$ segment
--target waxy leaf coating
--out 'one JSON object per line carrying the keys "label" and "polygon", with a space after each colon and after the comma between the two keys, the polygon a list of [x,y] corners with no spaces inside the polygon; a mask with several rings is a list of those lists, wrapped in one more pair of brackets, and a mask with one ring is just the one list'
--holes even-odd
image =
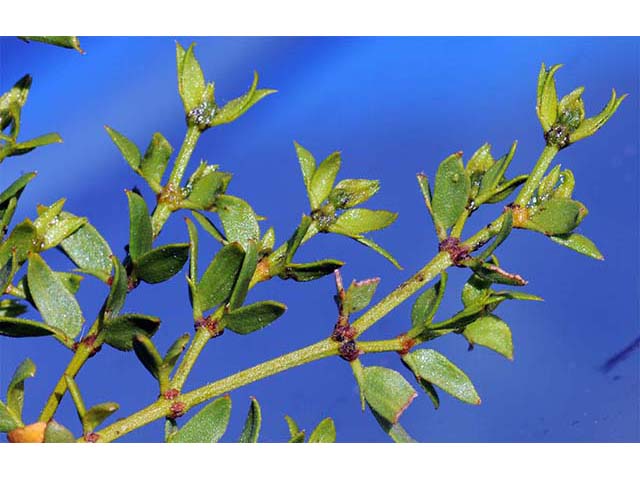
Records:
{"label": "waxy leaf coating", "polygon": [[225,432],[229,421],[231,410],[231,400],[229,396],[225,396],[215,400],[203,408],[197,413],[172,437],[170,441],[176,443],[214,443],[218,442]]}
{"label": "waxy leaf coating", "polygon": [[425,380],[437,386],[446,392],[464,402],[476,405],[480,404],[480,399],[473,385],[467,375],[443,355],[434,350],[428,349],[420,349],[409,353],[402,358],[416,376]]}
{"label": "waxy leaf coating", "polygon": [[364,368],[364,376],[363,389],[365,398],[371,409],[383,418],[392,424],[396,423],[401,415],[411,403],[417,395],[414,389],[404,377],[399,373],[393,370],[383,367],[374,366]]}
{"label": "waxy leaf coating", "polygon": [[471,345],[481,345],[497,352],[510,360],[513,360],[513,346],[511,330],[507,324],[494,315],[486,315],[479,318],[465,328],[463,332],[464,337],[468,340]]}
{"label": "waxy leaf coating", "polygon": [[80,333],[84,320],[81,310],[75,298],[39,255],[30,255],[27,275],[30,291],[38,310],[46,323],[63,331],[67,336],[74,338]]}
{"label": "waxy leaf coating", "polygon": [[219,195],[216,202],[219,216],[224,228],[226,239],[230,242],[239,242],[243,248],[247,249],[249,240],[259,241],[260,237],[260,230],[255,213],[248,203],[239,198],[227,195]]}

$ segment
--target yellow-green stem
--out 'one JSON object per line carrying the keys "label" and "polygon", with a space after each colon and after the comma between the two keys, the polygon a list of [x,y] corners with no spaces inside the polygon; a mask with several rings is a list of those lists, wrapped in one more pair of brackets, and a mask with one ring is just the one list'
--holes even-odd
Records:
{"label": "yellow-green stem", "polygon": [[209,330],[203,326],[197,329],[196,333],[183,358],[171,382],[169,387],[180,391],[203,349],[211,338],[211,334]]}
{"label": "yellow-green stem", "polygon": [[514,203],[521,206],[526,206],[531,199],[554,158],[559,151],[557,147],[552,145],[544,148],[534,168],[519,193]]}

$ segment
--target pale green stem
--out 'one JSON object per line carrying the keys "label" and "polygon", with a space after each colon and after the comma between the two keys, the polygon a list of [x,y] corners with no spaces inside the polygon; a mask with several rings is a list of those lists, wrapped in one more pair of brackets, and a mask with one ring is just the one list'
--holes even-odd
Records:
{"label": "pale green stem", "polygon": [[546,146],[543,150],[534,168],[519,193],[514,203],[517,205],[526,207],[527,204],[531,199],[554,158],[559,151],[556,146]]}
{"label": "pale green stem", "polygon": [[169,388],[173,388],[179,391],[181,390],[187,378],[194,366],[199,356],[206,345],[211,338],[211,334],[207,328],[201,327],[196,330],[196,333],[179,366],[172,380],[171,380]]}

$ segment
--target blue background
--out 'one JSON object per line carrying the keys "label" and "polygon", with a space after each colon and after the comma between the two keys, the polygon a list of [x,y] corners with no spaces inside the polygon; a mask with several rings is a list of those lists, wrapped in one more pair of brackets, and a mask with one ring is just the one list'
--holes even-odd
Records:
{"label": "blue background", "polygon": [[[336,149],[343,152],[342,178],[380,178],[384,188],[368,206],[401,212],[395,226],[373,236],[394,254],[406,270],[399,271],[373,252],[343,237],[320,235],[299,252],[301,261],[333,256],[345,260],[344,281],[382,276],[377,301],[432,257],[438,246],[414,177],[418,171],[432,176],[441,158],[462,149],[466,158],[487,140],[499,157],[516,138],[520,144],[509,174],[527,173],[544,145],[535,111],[536,79],[541,62],[566,64],[557,77],[561,95],[583,83],[588,114],[597,113],[609,98],[611,87],[631,94],[610,123],[595,136],[561,152],[557,160],[574,171],[577,179],[575,194],[591,211],[579,230],[594,240],[607,258],[604,263],[588,259],[530,232],[516,231],[500,254],[502,264],[531,280],[526,290],[546,298],[544,303],[510,302],[496,312],[512,326],[515,345],[514,363],[480,347],[469,353],[462,337],[452,335],[432,343],[469,374],[482,398],[481,407],[468,406],[442,393],[438,412],[423,393],[403,416],[403,424],[419,441],[511,441],[639,441],[639,356],[637,350],[607,374],[600,365],[640,335],[638,316],[638,40],[611,38],[183,38],[182,44],[197,41],[197,55],[208,79],[216,80],[216,96],[220,104],[246,91],[254,69],[260,72],[262,86],[280,90],[238,121],[204,133],[191,163],[202,158],[236,174],[228,192],[247,199],[275,228],[278,243],[287,238],[308,206],[292,143],[296,139],[320,159]],[[185,130],[182,107],[176,88],[173,38],[82,38],[87,55],[3,37],[0,41],[0,91],[5,91],[27,71],[35,78],[23,116],[22,138],[57,130],[65,142],[5,161],[1,167],[0,190],[21,173],[35,169],[40,173],[23,195],[16,218],[35,217],[35,205],[68,196],[67,210],[89,218],[120,255],[129,235],[125,189],[139,184],[151,205],[154,198],[121,157],[102,128],[107,123],[145,147],[154,131],[161,131],[177,149]],[[344,361],[332,357],[234,391],[232,418],[226,441],[238,437],[251,394],[261,401],[264,419],[261,441],[282,441],[287,438],[286,413],[308,431],[327,415],[335,419],[339,441],[388,441],[370,413],[362,414],[352,373]],[[229,332],[207,346],[185,388],[191,389],[327,336],[335,322],[334,285],[330,277],[309,284],[269,282],[251,292],[250,299],[275,299],[287,303],[289,312],[270,327],[246,337]],[[116,400],[122,406],[116,417],[134,412],[155,399],[155,382],[133,356],[105,347],[77,376],[87,404]],[[28,381],[25,420],[33,422],[71,355],[51,339],[19,340],[0,338],[0,384],[3,394],[14,368],[28,355],[38,366],[37,378]],[[183,274],[160,286],[143,285],[127,298],[126,310],[158,315],[164,324],[154,340],[162,352],[180,334],[193,331]],[[411,302],[406,302],[365,334],[369,340],[392,337],[408,328]],[[103,285],[87,278],[78,295],[89,322],[96,314],[106,293]],[[459,290],[468,273],[454,269],[439,320],[460,309]],[[159,241],[186,241],[181,212],[173,216]],[[126,437],[127,441],[160,441],[163,422],[157,422]],[[56,418],[79,431],[77,419],[67,395]],[[396,354],[364,356],[363,362],[402,369]],[[485,224],[500,211],[494,206],[471,217],[468,233]],[[56,268],[71,268],[61,255],[55,251],[45,257]],[[214,254],[212,241],[201,252],[203,264]]]}

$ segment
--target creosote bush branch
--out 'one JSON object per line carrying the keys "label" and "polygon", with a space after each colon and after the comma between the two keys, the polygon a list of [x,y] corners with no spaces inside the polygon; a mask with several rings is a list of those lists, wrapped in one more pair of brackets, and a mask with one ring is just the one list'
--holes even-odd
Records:
{"label": "creosote bush branch", "polygon": [[[184,107],[186,134],[178,153],[161,133],[155,133],[144,151],[115,128],[105,129],[127,164],[145,181],[155,202],[151,209],[141,190],[127,191],[130,233],[125,256],[120,259],[88,219],[66,211],[64,198],[48,206],[38,206],[35,219],[12,223],[18,201],[36,173],[25,173],[0,193],[0,293],[0,334],[9,337],[51,337],[70,350],[71,356],[37,421],[23,419],[24,382],[35,375],[36,367],[28,358],[16,369],[0,408],[0,428],[11,442],[111,442],[153,421],[165,421],[165,442],[216,442],[225,434],[230,416],[232,390],[307,363],[337,355],[349,364],[359,388],[362,409],[369,408],[376,421],[397,443],[414,441],[398,420],[417,395],[416,384],[438,408],[441,391],[473,406],[482,402],[470,378],[443,354],[423,344],[447,334],[462,335],[470,346],[484,346],[512,360],[513,348],[510,326],[494,312],[506,300],[537,301],[539,297],[513,288],[527,285],[525,278],[502,267],[495,253],[515,228],[536,232],[563,246],[589,257],[603,259],[594,242],[576,231],[588,209],[573,197],[575,179],[571,170],[550,164],[561,150],[593,134],[609,120],[624,99],[614,93],[600,114],[586,118],[581,87],[558,99],[554,80],[559,65],[539,70],[536,110],[546,145],[531,172],[510,177],[507,172],[516,152],[516,141],[505,155],[496,158],[486,143],[465,161],[460,151],[442,160],[431,182],[425,174],[417,174],[418,185],[439,241],[439,251],[418,271],[374,305],[370,305],[381,279],[366,279],[344,284],[340,271],[343,261],[328,258],[302,264],[294,260],[299,249],[319,233],[347,236],[401,268],[393,256],[371,238],[371,232],[387,228],[397,219],[397,213],[361,207],[380,190],[380,182],[368,179],[338,179],[343,158],[336,151],[320,161],[299,143],[294,144],[310,206],[296,227],[279,246],[273,228],[262,231],[262,219],[245,200],[228,192],[232,174],[202,160],[188,179],[185,175],[198,140],[208,130],[234,121],[276,90],[259,88],[257,72],[247,92],[222,106],[216,102],[214,82],[208,82],[195,56],[194,45],[186,49],[176,43],[177,87]],[[244,336],[268,326],[286,312],[286,306],[276,300],[246,301],[248,292],[257,284],[275,279],[309,282],[329,275],[335,276],[336,322],[327,338],[190,391],[182,390],[202,351],[226,330]],[[75,378],[84,365],[105,346],[132,353],[157,382],[157,391],[144,409],[102,427],[120,407],[111,401],[87,407]],[[159,317],[124,311],[128,292],[166,281],[185,269],[195,334],[179,336],[166,352],[159,352],[152,339],[160,325]],[[27,74],[0,98],[0,161],[62,140],[55,132],[24,141],[20,136],[21,115],[32,81]],[[417,293],[406,328],[394,338],[363,341],[360,335]],[[96,318],[83,335],[85,316],[75,296],[86,274],[97,278],[105,285],[105,299]],[[462,309],[449,318],[436,317],[447,286],[447,270],[451,267],[468,268],[470,276],[461,293]],[[324,420],[308,434],[287,416],[291,442],[335,442],[336,427],[331,417]],[[480,231],[464,236],[466,222],[482,205],[503,203],[502,214]],[[160,235],[171,214],[188,212],[184,243],[162,244]],[[238,442],[258,442],[262,415],[259,402],[253,397]],[[60,402],[67,393],[76,407],[82,434],[54,420]],[[396,370],[374,365],[376,352],[395,352],[413,383]],[[44,258],[50,249],[61,250],[75,267],[71,272],[53,270]],[[197,271],[200,241],[214,242],[220,246],[204,271]],[[82,51],[76,37],[20,37],[27,41],[38,41]],[[28,303],[40,313],[41,320],[24,319]],[[187,423],[179,420],[187,411],[208,401]]]}

